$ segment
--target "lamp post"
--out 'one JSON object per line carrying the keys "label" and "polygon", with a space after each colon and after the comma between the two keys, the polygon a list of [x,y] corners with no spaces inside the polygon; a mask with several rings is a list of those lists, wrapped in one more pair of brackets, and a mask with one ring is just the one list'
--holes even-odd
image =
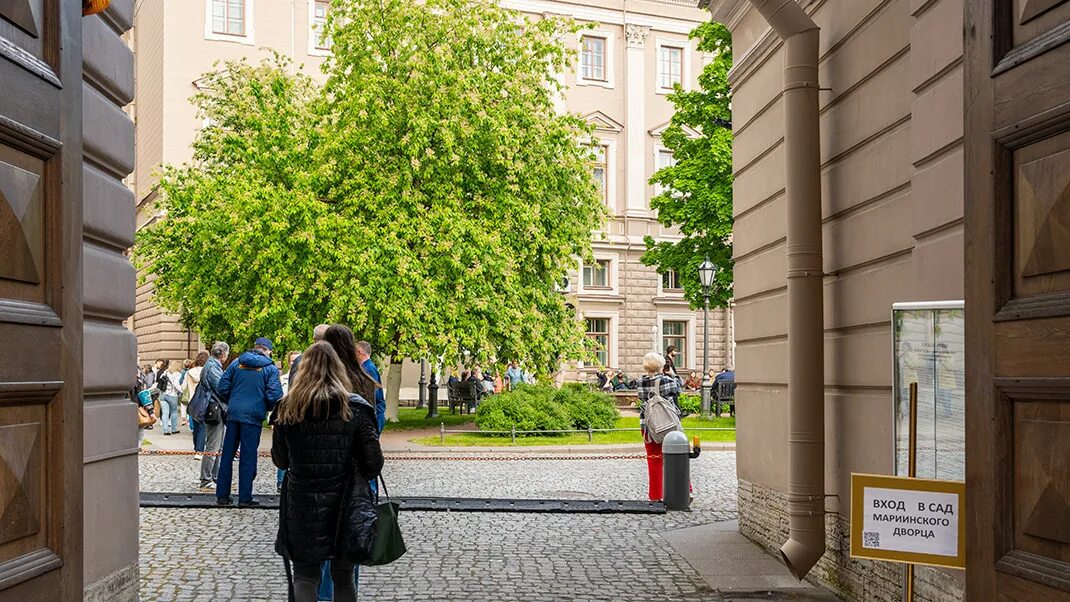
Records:
{"label": "lamp post", "polygon": [[419,387],[417,409],[422,409],[425,407],[427,390],[426,389],[427,382],[425,376],[427,364],[426,359],[421,359],[421,365],[420,378],[418,384],[418,389]]}
{"label": "lamp post", "polygon": [[704,310],[703,361],[701,413],[704,418],[709,418],[711,414],[711,388],[712,384],[709,378],[708,327],[708,305],[710,288],[713,283],[716,272],[716,268],[710,261],[707,256],[699,268],[699,277],[703,290]]}
{"label": "lamp post", "polygon": [[438,387],[436,376],[438,365],[432,367],[430,383],[428,386],[428,413],[426,417],[428,419],[438,417]]}

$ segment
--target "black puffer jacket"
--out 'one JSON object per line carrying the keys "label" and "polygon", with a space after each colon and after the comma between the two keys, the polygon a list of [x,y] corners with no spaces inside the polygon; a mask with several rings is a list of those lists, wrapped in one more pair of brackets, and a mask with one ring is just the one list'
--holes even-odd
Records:
{"label": "black puffer jacket", "polygon": [[281,554],[285,551],[297,562],[320,562],[336,555],[335,545],[340,507],[354,468],[365,482],[379,476],[384,460],[378,439],[374,407],[355,394],[349,401],[354,416],[348,421],[343,421],[336,410],[327,420],[274,426],[271,454],[275,465],[288,471],[285,479],[281,505],[279,533],[276,542],[276,551]]}

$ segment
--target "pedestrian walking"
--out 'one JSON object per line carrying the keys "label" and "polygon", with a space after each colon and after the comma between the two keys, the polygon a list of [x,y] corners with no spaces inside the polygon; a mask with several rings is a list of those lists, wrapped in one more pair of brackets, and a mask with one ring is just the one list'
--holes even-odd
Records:
{"label": "pedestrian walking", "polygon": [[355,388],[349,381],[349,370],[328,342],[314,343],[304,354],[294,383],[275,415],[271,456],[277,467],[287,471],[280,502],[279,528],[275,546],[278,553],[294,565],[293,593],[296,602],[315,602],[321,577],[321,563],[331,560],[330,576],[334,583],[334,601],[356,602],[355,558],[339,547],[340,524],[353,524],[343,512],[352,506],[343,502],[354,496],[364,496],[370,503],[371,493],[368,482],[379,475],[384,462],[378,439],[375,410],[362,396],[350,393]]}
{"label": "pedestrian walking", "polygon": [[663,496],[662,469],[663,465],[662,444],[654,441],[646,430],[644,422],[645,416],[645,404],[656,395],[673,401],[680,395],[680,384],[677,378],[661,373],[666,361],[662,355],[652,351],[644,356],[643,367],[646,373],[637,383],[637,396],[644,405],[640,410],[640,421],[643,432],[648,468],[648,491],[649,499],[653,501],[661,500]]}
{"label": "pedestrian walking", "polygon": [[[219,385],[224,372],[223,365],[229,355],[229,345],[224,342],[216,342],[212,346],[209,358],[205,362],[201,375],[201,383],[199,388],[203,397],[203,407],[191,407],[192,414],[202,422],[204,430],[204,444],[200,470],[200,490],[205,491],[215,491],[221,460],[220,454],[226,426],[225,416],[222,415],[222,409],[214,415],[207,415],[206,411],[211,403],[220,404]],[[199,406],[201,403],[194,403],[193,406]]]}
{"label": "pedestrian walking", "polygon": [[252,495],[252,486],[257,467],[257,454],[264,420],[282,396],[279,371],[271,359],[273,344],[270,339],[262,337],[255,340],[253,349],[243,353],[227,368],[219,382],[219,394],[222,401],[227,407],[227,415],[222,454],[216,489],[217,503],[221,505],[232,505],[231,489],[233,474],[233,460],[240,447],[238,490],[238,505],[243,507],[258,506]]}
{"label": "pedestrian walking", "polygon": [[168,436],[179,432],[179,401],[181,390],[179,383],[182,367],[182,362],[173,359],[169,364],[166,370],[158,376],[156,388],[160,393],[162,430],[164,435]]}
{"label": "pedestrian walking", "polygon": [[208,352],[202,351],[196,356],[191,366],[186,372],[182,380],[183,396],[187,401],[187,414],[191,431],[193,436],[194,460],[202,460],[205,446],[206,431],[202,415],[200,419],[195,419],[192,409],[189,404],[193,400],[200,383],[203,368],[209,357]]}

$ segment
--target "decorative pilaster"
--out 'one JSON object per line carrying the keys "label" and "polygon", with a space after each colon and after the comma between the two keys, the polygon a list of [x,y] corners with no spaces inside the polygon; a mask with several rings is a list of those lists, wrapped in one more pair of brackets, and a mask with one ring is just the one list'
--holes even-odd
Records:
{"label": "decorative pilaster", "polygon": [[645,170],[647,156],[646,147],[645,106],[646,95],[645,82],[645,42],[650,31],[649,27],[631,24],[625,24],[625,33],[627,45],[625,58],[626,68],[626,118],[625,122],[626,142],[626,214],[630,216],[644,216],[648,214],[648,209],[646,195],[647,181]]}

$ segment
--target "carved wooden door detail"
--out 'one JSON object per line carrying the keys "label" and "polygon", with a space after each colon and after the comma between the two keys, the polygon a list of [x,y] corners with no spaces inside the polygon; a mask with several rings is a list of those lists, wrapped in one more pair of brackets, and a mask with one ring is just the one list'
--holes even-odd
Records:
{"label": "carved wooden door detail", "polygon": [[966,3],[966,168],[967,438],[967,597],[971,600],[1070,600],[1070,3],[1063,0],[985,0]]}
{"label": "carved wooden door detail", "polygon": [[0,0],[0,333],[0,598],[24,600],[81,600],[81,456],[82,330],[81,307],[81,5],[70,0]]}

